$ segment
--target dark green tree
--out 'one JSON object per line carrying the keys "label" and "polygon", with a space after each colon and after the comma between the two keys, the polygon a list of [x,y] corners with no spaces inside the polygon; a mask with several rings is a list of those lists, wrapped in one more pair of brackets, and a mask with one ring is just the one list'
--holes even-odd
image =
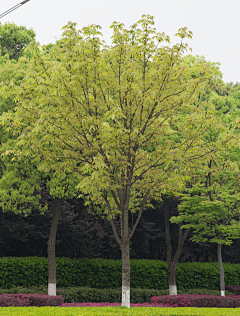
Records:
{"label": "dark green tree", "polygon": [[0,46],[2,53],[2,55],[8,55],[10,59],[13,59],[18,60],[19,58],[20,57],[24,55],[24,50],[31,42],[35,41],[35,36],[36,36],[35,32],[31,29],[28,29],[24,26],[17,26],[17,25],[13,23],[9,23],[1,24],[0,22]]}

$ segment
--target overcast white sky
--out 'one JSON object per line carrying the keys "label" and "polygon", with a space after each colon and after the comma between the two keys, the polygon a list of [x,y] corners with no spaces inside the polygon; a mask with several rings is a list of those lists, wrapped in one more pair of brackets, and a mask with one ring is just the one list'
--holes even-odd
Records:
{"label": "overcast white sky", "polygon": [[[127,28],[141,18],[142,14],[149,14],[155,16],[156,27],[158,31],[167,33],[173,41],[175,32],[181,27],[186,27],[193,32],[193,39],[188,41],[190,47],[193,49],[192,54],[197,55],[204,55],[206,59],[212,62],[221,62],[220,68],[223,73],[223,80],[226,82],[240,82],[240,0],[138,0],[46,0],[31,0],[19,8],[5,17],[1,19],[1,23],[9,22],[13,22],[18,25],[23,25],[29,28],[33,28],[37,35],[37,39],[41,44],[54,43],[56,39],[60,38],[62,32],[61,27],[66,25],[68,21],[77,22],[79,29],[92,23],[101,25],[105,41],[110,42],[111,31],[109,28],[113,21],[123,22]],[[4,12],[22,1],[23,0],[0,0],[0,14]]]}

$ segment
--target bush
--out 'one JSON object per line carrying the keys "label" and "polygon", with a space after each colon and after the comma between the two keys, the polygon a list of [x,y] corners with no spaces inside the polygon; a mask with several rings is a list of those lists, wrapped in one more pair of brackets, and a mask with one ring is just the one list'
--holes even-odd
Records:
{"label": "bush", "polygon": [[226,290],[228,290],[228,291],[233,293],[237,295],[240,295],[240,286],[225,286]]}
{"label": "bush", "polygon": [[[57,258],[56,262],[57,270],[57,287],[83,287],[103,289],[115,289],[121,287],[121,260],[89,259],[81,259]],[[30,288],[34,286],[47,286],[48,272],[48,262],[46,258],[33,257],[19,258],[7,257],[5,258],[0,258],[0,288],[4,288],[21,287]],[[178,290],[184,290],[193,288],[219,290],[219,273],[217,263],[179,263],[176,274]],[[168,286],[168,271],[166,262],[155,260],[131,260],[131,288],[167,290]],[[240,277],[240,264],[224,264],[226,283],[232,285],[238,285]]]}
{"label": "bush", "polygon": [[47,258],[29,257],[21,258],[9,257],[0,258],[0,267],[1,265],[0,274],[0,288],[9,288],[21,286],[26,287],[45,285],[47,284],[48,276],[48,262]]}
{"label": "bush", "polygon": [[[57,295],[62,295],[65,303],[81,303],[94,302],[98,303],[107,302],[112,303],[121,301],[121,288],[117,289],[99,289],[83,287],[71,287],[65,288],[57,289]],[[151,297],[153,296],[168,295],[168,290],[144,289],[137,289],[131,288],[131,303],[137,304],[138,303],[142,303],[151,302]],[[20,294],[18,293],[27,294],[37,293],[40,294],[46,294],[47,290],[42,287],[35,287],[27,288],[17,287],[10,289],[0,289],[0,294],[6,293],[11,294]],[[216,295],[220,294],[219,290],[191,289],[186,290],[179,290],[178,293],[181,294],[195,294]],[[226,295],[231,292],[226,291]]]}
{"label": "bush", "polygon": [[168,307],[208,307],[229,308],[233,308],[240,307],[240,296],[227,296],[225,297],[209,295],[170,295],[166,296],[155,296],[151,298],[151,301],[154,306],[162,305],[163,304]]}
{"label": "bush", "polygon": [[[122,291],[121,288],[117,289],[102,289],[78,287],[71,288],[67,288],[63,290],[58,290],[58,294],[63,295],[64,301],[66,303],[71,303],[73,302],[78,303],[93,302],[98,303],[107,302],[112,303],[117,302],[121,302]],[[166,290],[144,289],[136,289],[132,288],[131,291],[131,303],[140,303],[151,302],[151,297],[155,295],[161,295],[165,294]]]}
{"label": "bush", "polygon": [[[178,288],[181,289],[201,288],[208,289],[219,289],[219,270],[217,262],[211,263],[199,263],[194,262],[190,263],[182,263],[178,264],[176,273],[176,277]],[[226,284],[233,285],[239,285],[240,273],[240,264],[232,264],[226,263],[222,265],[224,266],[225,280]]]}
{"label": "bush", "polygon": [[64,303],[63,302],[63,297],[61,296],[53,296],[34,294],[4,294],[0,295],[0,306],[3,307],[7,307],[12,306],[16,307],[29,306],[39,306],[37,307],[46,306],[59,306]]}
{"label": "bush", "polygon": [[41,294],[46,295],[47,293],[47,289],[42,286],[36,287],[38,286],[32,286],[31,288],[19,287],[21,286],[17,287],[16,287],[5,289],[0,288],[0,294],[21,294],[19,293],[26,294]]}

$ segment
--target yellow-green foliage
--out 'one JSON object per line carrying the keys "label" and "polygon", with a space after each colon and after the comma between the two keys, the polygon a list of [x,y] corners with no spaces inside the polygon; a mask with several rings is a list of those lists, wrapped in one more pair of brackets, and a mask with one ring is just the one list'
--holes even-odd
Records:
{"label": "yellow-green foliage", "polygon": [[[205,148],[205,134],[210,123],[219,131],[223,132],[215,145],[216,149],[229,140],[228,132],[214,115],[214,108],[211,104],[199,102],[198,96],[203,94],[210,80],[214,75],[210,66],[203,60],[189,67],[184,65],[182,57],[187,50],[187,45],[182,42],[171,47],[164,44],[169,42],[169,37],[154,28],[154,17],[145,14],[139,21],[126,30],[123,24],[114,22],[111,28],[113,29],[112,46],[106,46],[101,39],[100,26],[92,25],[78,31],[75,24],[70,22],[65,26],[60,46],[55,46],[46,56],[42,52],[43,48],[35,46],[33,59],[28,73],[20,87],[2,87],[1,94],[5,96],[14,93],[17,106],[14,115],[8,114],[1,117],[1,121],[19,134],[19,144],[10,149],[14,152],[21,147],[22,155],[29,155],[41,164],[38,169],[46,172],[50,170],[67,171],[78,176],[78,190],[87,199],[104,209],[110,219],[124,210],[137,212],[150,205],[152,198],[159,198],[168,191],[177,192],[182,188],[187,166],[201,160],[211,149],[208,144]],[[192,33],[183,27],[176,35],[182,39],[191,37]]]}
{"label": "yellow-green foliage", "polygon": [[21,307],[17,308],[11,307],[5,308],[0,308],[0,316],[81,316],[79,315],[88,316],[101,316],[99,315],[114,316],[131,315],[136,316],[140,315],[149,316],[174,315],[192,315],[196,316],[200,315],[203,316],[207,315],[212,316],[223,316],[240,315],[240,308],[186,308],[169,308],[147,307],[134,307],[129,309],[121,307],[92,307],[94,308],[86,307],[44,307],[39,308],[37,307]]}

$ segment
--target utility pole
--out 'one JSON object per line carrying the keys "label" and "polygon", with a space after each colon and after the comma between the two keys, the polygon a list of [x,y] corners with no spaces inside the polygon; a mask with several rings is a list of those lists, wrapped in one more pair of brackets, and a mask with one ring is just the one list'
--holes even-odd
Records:
{"label": "utility pole", "polygon": [[27,2],[31,0],[24,0],[22,1],[21,2],[10,9],[1,14],[0,13],[0,18],[4,17],[5,16],[18,8]]}

